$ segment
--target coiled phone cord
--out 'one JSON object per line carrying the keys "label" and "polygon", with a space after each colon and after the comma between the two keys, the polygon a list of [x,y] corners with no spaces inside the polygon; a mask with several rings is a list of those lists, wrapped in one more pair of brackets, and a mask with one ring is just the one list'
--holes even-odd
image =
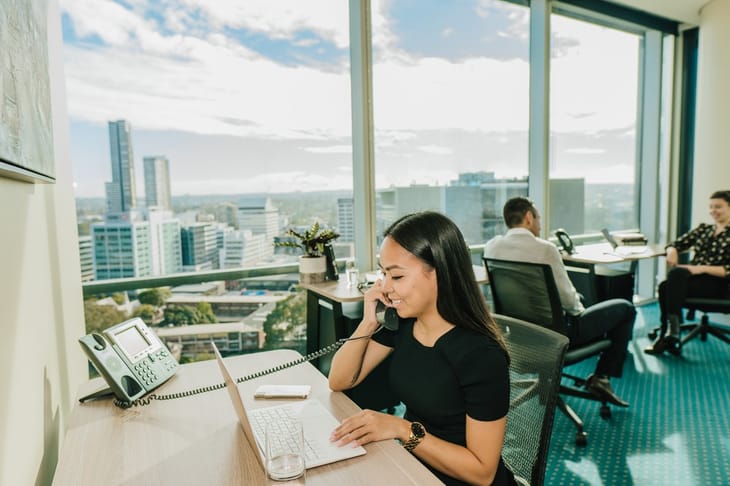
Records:
{"label": "coiled phone cord", "polygon": [[[335,351],[347,341],[370,338],[384,327],[380,326],[376,331],[369,335],[352,338],[343,338],[319,350],[289,362],[274,366],[268,369],[250,374],[235,380],[237,384],[257,378],[292,367],[318,358]],[[205,386],[190,390],[175,393],[158,395],[154,393],[130,402],[120,400],[116,398],[112,402],[119,408],[126,409],[138,406],[144,406],[149,405],[152,401],[171,400],[195,395],[225,388],[226,384],[224,382],[213,385]]]}

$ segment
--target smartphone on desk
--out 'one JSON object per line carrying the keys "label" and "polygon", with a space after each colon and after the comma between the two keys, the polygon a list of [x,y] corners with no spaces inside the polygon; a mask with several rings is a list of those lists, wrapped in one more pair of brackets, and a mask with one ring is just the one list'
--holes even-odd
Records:
{"label": "smartphone on desk", "polygon": [[159,386],[173,376],[179,366],[178,363],[155,333],[139,318],[134,318],[99,332],[92,333],[79,339],[82,349],[93,365],[109,385],[109,389],[84,397],[80,401],[98,397],[110,392],[120,401],[130,402],[144,395]]}

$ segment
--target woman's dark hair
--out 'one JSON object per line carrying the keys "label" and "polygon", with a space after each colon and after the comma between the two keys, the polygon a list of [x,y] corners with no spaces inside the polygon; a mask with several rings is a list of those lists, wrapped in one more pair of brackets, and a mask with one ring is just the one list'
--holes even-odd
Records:
{"label": "woman's dark hair", "polygon": [[437,212],[425,211],[404,216],[397,220],[382,235],[390,238],[436,271],[438,296],[437,297],[437,309],[440,315],[450,323],[491,337],[500,345],[509,359],[506,346],[500,331],[489,310],[483,294],[476,281],[468,247],[459,228],[447,217]]}
{"label": "woman's dark hair", "polygon": [[730,203],[730,191],[726,190],[722,190],[718,191],[715,191],[710,197],[710,199],[721,199],[725,200],[729,205]]}

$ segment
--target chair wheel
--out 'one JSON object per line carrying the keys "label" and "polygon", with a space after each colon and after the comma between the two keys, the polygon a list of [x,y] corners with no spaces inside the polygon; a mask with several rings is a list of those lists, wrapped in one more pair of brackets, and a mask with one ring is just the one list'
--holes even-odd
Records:
{"label": "chair wheel", "polygon": [[651,331],[648,333],[648,337],[652,340],[656,339],[657,335],[658,335],[656,331]]}
{"label": "chair wheel", "polygon": [[606,405],[602,405],[600,409],[600,417],[604,419],[609,419],[611,416],[611,411],[610,407]]}
{"label": "chair wheel", "polygon": [[583,431],[576,433],[575,442],[576,446],[583,447],[587,446],[587,433]]}

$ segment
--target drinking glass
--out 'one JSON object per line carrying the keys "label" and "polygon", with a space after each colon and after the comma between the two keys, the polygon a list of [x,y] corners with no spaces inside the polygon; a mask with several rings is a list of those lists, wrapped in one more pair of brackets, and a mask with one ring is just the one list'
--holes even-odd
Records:
{"label": "drinking glass", "polygon": [[354,261],[348,261],[346,264],[346,275],[347,283],[348,287],[357,287],[359,280],[359,271],[356,266]]}
{"label": "drinking glass", "polygon": [[302,477],[305,470],[304,447],[303,429],[300,421],[292,418],[286,418],[267,424],[265,431],[265,449],[267,474],[272,480],[281,481],[286,481]]}

